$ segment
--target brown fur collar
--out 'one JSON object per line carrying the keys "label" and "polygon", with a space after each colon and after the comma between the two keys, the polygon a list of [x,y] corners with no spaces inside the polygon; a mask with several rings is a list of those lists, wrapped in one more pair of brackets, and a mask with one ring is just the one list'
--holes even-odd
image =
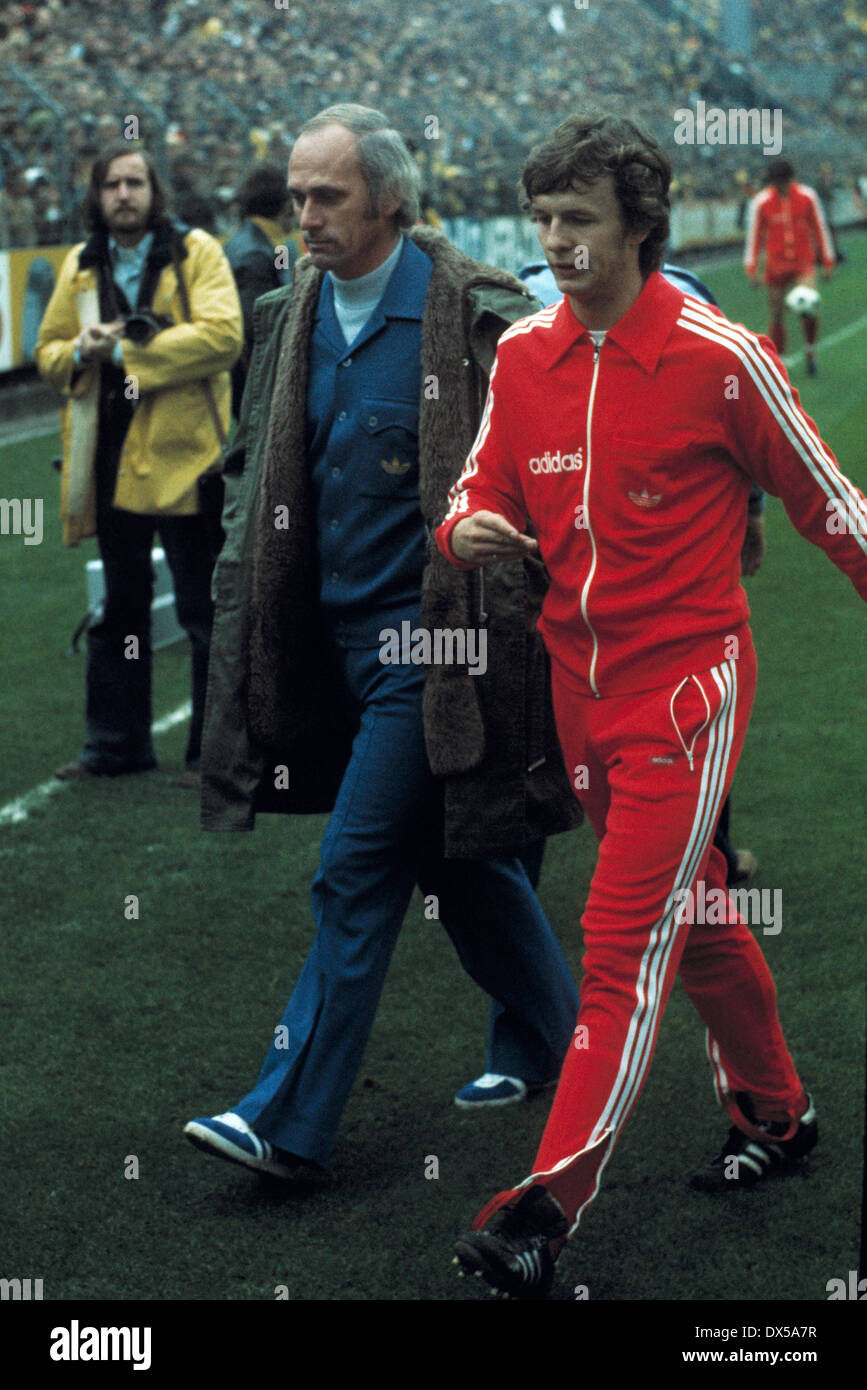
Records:
{"label": "brown fur collar", "polygon": [[[324,697],[313,496],[305,445],[307,383],[310,339],[323,275],[306,255],[296,263],[269,415],[254,551],[249,710],[254,735],[267,746],[292,746],[302,739]],[[485,387],[484,375],[471,350],[471,311],[468,292],[478,286],[491,285],[527,293],[513,276],[469,259],[433,228],[416,226],[408,234],[433,263],[422,327],[422,382],[436,378],[436,394],[423,388],[420,404],[419,439],[420,506],[426,523],[433,528],[444,515],[448,491],[459,475],[478,428]],[[477,678],[456,667],[427,667],[424,704],[428,754],[435,774],[461,773],[477,765],[484,755],[484,732],[477,690]],[[429,627],[466,628],[479,622],[470,609],[471,577],[447,564],[432,543],[423,582],[423,622]],[[289,530],[274,527],[275,507],[288,507]]]}

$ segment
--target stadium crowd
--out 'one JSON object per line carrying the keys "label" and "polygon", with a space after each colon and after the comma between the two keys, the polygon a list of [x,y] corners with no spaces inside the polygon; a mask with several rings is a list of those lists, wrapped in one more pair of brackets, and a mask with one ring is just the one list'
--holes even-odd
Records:
{"label": "stadium crowd", "polygon": [[[244,172],[256,158],[285,163],[298,127],[325,102],[349,98],[385,109],[409,140],[423,167],[430,199],[443,216],[509,214],[515,211],[515,171],[542,129],[587,100],[627,110],[671,146],[675,111],[700,101],[723,107],[782,103],[786,114],[786,147],[808,177],[833,147],[836,177],[848,180],[862,171],[859,142],[867,120],[867,24],[837,0],[794,0],[783,9],[769,0],[754,4],[756,46],[751,60],[734,61],[707,28],[707,7],[653,5],[634,0],[587,8],[544,0],[471,0],[459,7],[443,7],[438,0],[417,0],[410,10],[398,0],[323,0],[313,8],[281,0],[77,0],[0,2],[0,57],[6,76],[0,96],[0,245],[53,244],[79,234],[73,191],[101,147],[124,132],[124,117],[136,115],[142,137],[157,147],[182,217],[221,232],[229,229],[231,200]],[[678,197],[718,196],[761,179],[761,150],[685,144],[677,150]],[[819,68],[831,69],[825,95],[814,89]],[[763,80],[763,64],[774,66],[775,87]]]}

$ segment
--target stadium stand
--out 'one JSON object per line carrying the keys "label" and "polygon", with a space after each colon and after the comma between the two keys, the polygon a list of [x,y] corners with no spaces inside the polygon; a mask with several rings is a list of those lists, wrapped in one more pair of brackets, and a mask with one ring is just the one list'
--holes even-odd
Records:
{"label": "stadium stand", "polygon": [[[426,174],[431,202],[444,216],[508,214],[515,210],[515,172],[538,134],[586,99],[628,110],[671,145],[675,110],[703,102],[721,107],[782,107],[787,151],[807,179],[832,152],[835,178],[848,182],[863,171],[863,135],[867,118],[867,20],[843,0],[758,0],[753,6],[753,55],[734,54],[721,43],[720,4],[629,0],[587,8],[532,0],[468,0],[460,7],[443,7],[438,0],[416,0],[410,11],[400,0],[322,0],[315,7],[241,0],[218,4],[208,0],[34,0],[0,4],[0,60],[7,75],[0,96],[0,246],[62,244],[78,236],[76,205],[86,169],[101,146],[124,131],[124,118],[133,115],[167,171],[179,210],[228,231],[230,202],[240,179],[255,158],[283,161],[300,124],[329,101],[353,99],[384,108],[413,142]],[[679,197],[709,197],[762,183],[762,149],[695,144],[677,147]]]}

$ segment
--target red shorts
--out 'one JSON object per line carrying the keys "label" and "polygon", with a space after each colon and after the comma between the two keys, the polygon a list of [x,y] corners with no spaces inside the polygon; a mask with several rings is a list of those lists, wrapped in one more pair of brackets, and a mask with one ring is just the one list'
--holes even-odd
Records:
{"label": "red shorts", "polygon": [[813,284],[815,277],[815,262],[810,262],[802,265],[793,267],[790,263],[770,263],[766,265],[763,282],[767,285],[785,289],[800,283]]}

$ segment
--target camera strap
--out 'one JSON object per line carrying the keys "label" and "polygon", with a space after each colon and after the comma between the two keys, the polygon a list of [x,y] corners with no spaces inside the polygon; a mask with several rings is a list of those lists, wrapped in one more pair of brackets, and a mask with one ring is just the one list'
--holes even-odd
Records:
{"label": "camera strap", "polygon": [[163,266],[149,255],[140,282],[134,310],[139,311],[145,308],[151,308],[153,297]]}
{"label": "camera strap", "polygon": [[126,297],[114,281],[112,261],[106,244],[105,256],[98,264],[100,311],[103,319],[112,322],[125,317],[130,311]]}
{"label": "camera strap", "polygon": [[[116,435],[122,440],[129,425],[136,404],[124,396],[125,372],[112,361],[101,361],[99,365],[100,386],[98,407],[100,424],[100,438],[105,439]],[[112,322],[126,317],[130,311],[127,298],[114,280],[112,263],[106,238],[103,248],[103,252],[96,266],[100,317],[103,321]]]}
{"label": "camera strap", "polygon": [[[186,322],[193,323],[188,290],[184,274],[177,238],[173,235],[171,241],[172,256],[184,318]],[[205,395],[209,412],[222,450],[227,449],[228,441],[215,400],[211,381],[205,377],[201,382]]]}

